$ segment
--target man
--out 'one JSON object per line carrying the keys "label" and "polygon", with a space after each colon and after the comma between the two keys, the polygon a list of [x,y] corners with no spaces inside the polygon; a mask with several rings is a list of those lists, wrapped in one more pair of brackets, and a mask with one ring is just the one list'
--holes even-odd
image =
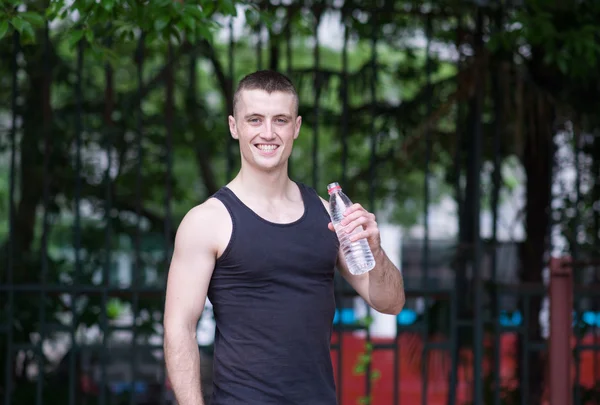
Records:
{"label": "man", "polygon": [[328,203],[313,190],[288,178],[288,160],[300,131],[302,119],[298,114],[298,94],[287,77],[273,71],[259,71],[247,76],[241,81],[234,97],[234,114],[228,118],[231,136],[238,141],[241,154],[241,169],[233,180],[204,202],[188,211],[178,229],[168,278],[164,322],[166,367],[179,405],[204,405],[201,392],[199,354],[195,336],[196,326],[208,295],[212,304],[216,323],[214,350],[213,392],[210,405],[336,405],[335,386],[330,354],[330,339],[335,306],[333,280],[335,266],[372,308],[383,313],[399,314],[405,302],[402,275],[381,249],[379,232],[375,216],[356,204],[346,211],[345,224],[349,232],[361,225],[365,229],[353,239],[367,238],[377,263],[373,270],[361,276],[353,276],[348,272],[328,215]]}

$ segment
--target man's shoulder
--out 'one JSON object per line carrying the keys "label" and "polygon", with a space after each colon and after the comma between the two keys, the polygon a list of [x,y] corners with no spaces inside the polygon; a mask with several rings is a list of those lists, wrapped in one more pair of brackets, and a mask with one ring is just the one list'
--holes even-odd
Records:
{"label": "man's shoulder", "polygon": [[219,223],[220,221],[227,220],[229,216],[228,210],[220,200],[211,196],[203,202],[191,208],[187,213],[185,217],[192,222],[200,221],[204,222],[208,221],[212,223]]}
{"label": "man's shoulder", "polygon": [[217,231],[224,228],[230,221],[229,214],[222,202],[215,198],[211,197],[200,204],[193,207],[186,213],[179,226],[178,232],[189,234],[211,234],[204,231],[209,229],[213,231]]}

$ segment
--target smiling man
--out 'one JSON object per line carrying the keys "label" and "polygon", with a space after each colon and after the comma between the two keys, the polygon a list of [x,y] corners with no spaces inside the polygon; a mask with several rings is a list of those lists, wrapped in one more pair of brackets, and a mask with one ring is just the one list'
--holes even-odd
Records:
{"label": "smiling man", "polygon": [[167,370],[179,405],[202,405],[199,353],[195,338],[196,326],[208,296],[213,306],[216,325],[214,348],[213,390],[210,405],[336,405],[336,394],[330,351],[330,342],[335,306],[333,280],[336,267],[374,310],[397,315],[405,304],[402,276],[381,248],[378,227],[374,216],[357,204],[347,210],[345,221],[349,232],[362,225],[364,231],[358,236],[367,239],[377,261],[376,267],[366,275],[354,276],[348,272],[328,215],[328,204],[312,189],[288,178],[288,161],[303,120],[298,114],[298,95],[288,77],[272,71],[259,71],[245,77],[240,83],[234,97],[234,114],[228,118],[231,137],[238,140],[241,154],[241,169],[235,178],[203,203],[191,209],[178,228],[167,284],[164,320],[164,344]]}

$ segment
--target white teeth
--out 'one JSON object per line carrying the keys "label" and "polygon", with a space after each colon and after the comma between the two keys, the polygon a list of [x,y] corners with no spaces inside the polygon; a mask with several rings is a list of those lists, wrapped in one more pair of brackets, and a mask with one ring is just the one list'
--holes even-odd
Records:
{"label": "white teeth", "polygon": [[256,147],[263,151],[272,151],[276,149],[277,147],[277,145],[270,145],[260,144]]}

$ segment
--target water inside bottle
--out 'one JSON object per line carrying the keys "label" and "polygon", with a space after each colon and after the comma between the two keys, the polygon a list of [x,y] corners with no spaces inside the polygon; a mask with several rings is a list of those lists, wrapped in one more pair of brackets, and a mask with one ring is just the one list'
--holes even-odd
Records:
{"label": "water inside bottle", "polygon": [[349,239],[351,235],[363,231],[362,227],[357,228],[349,235],[344,228],[339,223],[333,226],[340,241],[340,249],[342,249],[348,268],[351,274],[356,275],[364,274],[373,269],[375,265],[375,261],[367,241],[366,239],[361,239],[353,242]]}
{"label": "water inside bottle", "polygon": [[351,235],[364,231],[362,226],[357,228],[349,235],[340,223],[344,217],[343,213],[352,203],[348,197],[341,191],[341,186],[337,183],[330,183],[328,186],[328,192],[330,195],[330,214],[332,222],[340,243],[340,249],[342,250],[349,272],[354,275],[358,275],[363,274],[373,269],[375,265],[375,261],[373,255],[366,239],[361,239],[353,242],[349,239]]}

